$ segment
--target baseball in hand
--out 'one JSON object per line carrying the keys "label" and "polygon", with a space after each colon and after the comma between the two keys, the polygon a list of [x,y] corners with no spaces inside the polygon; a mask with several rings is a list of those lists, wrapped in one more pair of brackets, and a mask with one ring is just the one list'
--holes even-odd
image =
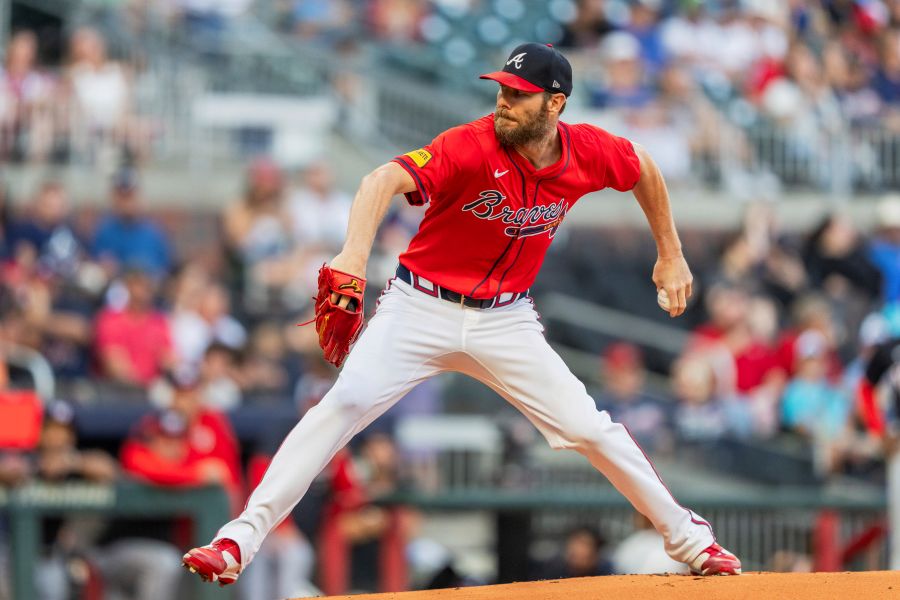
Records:
{"label": "baseball in hand", "polygon": [[665,289],[659,289],[657,295],[657,302],[661,309],[666,311],[670,310],[670,304],[668,295]]}

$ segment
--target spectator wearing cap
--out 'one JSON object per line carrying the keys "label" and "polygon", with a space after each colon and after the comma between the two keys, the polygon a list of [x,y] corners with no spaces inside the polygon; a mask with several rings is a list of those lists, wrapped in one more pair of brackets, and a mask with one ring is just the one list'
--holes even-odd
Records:
{"label": "spectator wearing cap", "polygon": [[880,271],[883,279],[883,300],[887,303],[892,303],[900,301],[900,195],[892,194],[882,199],[878,204],[876,210],[876,227],[874,235],[869,244],[869,256]]}
{"label": "spectator wearing cap", "polygon": [[228,420],[220,413],[204,406],[200,382],[192,377],[179,377],[172,373],[166,373],[153,388],[153,400],[162,410],[141,420],[122,448],[121,459],[125,472],[149,482],[166,486],[184,486],[210,484],[221,484],[235,501],[240,495],[240,451],[236,436]]}
{"label": "spectator wearing cap", "polygon": [[675,411],[674,420],[677,435],[681,441],[698,443],[711,442],[734,435],[743,437],[748,434],[752,426],[748,408],[731,396],[723,394],[717,380],[717,375],[709,356],[705,353],[694,352],[679,359],[672,368],[672,387],[678,405]]}
{"label": "spectator wearing cap", "polygon": [[648,451],[653,452],[664,450],[672,443],[670,426],[672,406],[667,405],[663,399],[646,391],[646,374],[642,356],[638,348],[632,344],[619,342],[607,347],[602,354],[600,362],[601,375],[604,385],[602,390],[594,396],[599,410],[607,410],[613,420],[626,426],[637,442]]}
{"label": "spectator wearing cap", "polygon": [[112,211],[101,220],[94,237],[93,248],[94,256],[103,263],[114,273],[125,267],[134,267],[144,270],[155,278],[163,276],[170,270],[172,262],[170,244],[165,234],[159,226],[143,215],[138,187],[137,174],[134,170],[127,168],[118,172],[114,177],[111,196],[112,202]]}
{"label": "spectator wearing cap", "polygon": [[13,249],[23,244],[30,245],[41,267],[46,273],[68,279],[74,278],[81,261],[87,257],[87,248],[71,224],[71,209],[67,192],[61,183],[51,180],[43,183],[35,197],[28,205],[25,218],[13,224],[10,233],[10,243]]}
{"label": "spectator wearing cap", "polygon": [[828,380],[828,342],[820,331],[806,330],[796,339],[796,372],[785,389],[782,401],[782,427],[810,439],[814,445],[817,467],[820,473],[833,472],[840,464],[840,459],[848,439],[852,403],[849,394]]}
{"label": "spectator wearing cap", "polygon": [[620,31],[609,34],[605,37],[600,49],[605,69],[605,80],[602,85],[588,84],[592,106],[604,109],[638,109],[648,106],[653,100],[655,95],[646,82],[644,69],[641,60],[641,47],[639,41],[630,33]]}
{"label": "spectator wearing cap", "polygon": [[124,308],[106,307],[97,317],[95,341],[95,349],[102,375],[116,382],[127,385],[145,387],[166,369],[173,366],[175,359],[169,323],[165,315],[153,308],[155,283],[149,274],[137,269],[131,269],[122,276],[127,295],[127,299]]}
{"label": "spectator wearing cap", "polygon": [[[83,570],[86,564],[92,565],[91,574],[102,578],[102,587],[109,597],[128,597],[137,600],[152,600],[175,597],[180,578],[180,553],[169,544],[124,535],[125,529],[118,526],[108,528],[84,527],[84,521],[50,519],[44,526],[44,537],[51,544],[49,557],[38,567],[41,575],[37,580],[40,598],[68,598],[81,597],[78,590],[84,583],[69,581],[75,567]],[[107,485],[118,478],[119,468],[114,459],[103,451],[79,449],[75,425],[75,411],[67,402],[56,401],[47,405],[40,442],[34,457],[33,477],[46,482],[85,481]]]}

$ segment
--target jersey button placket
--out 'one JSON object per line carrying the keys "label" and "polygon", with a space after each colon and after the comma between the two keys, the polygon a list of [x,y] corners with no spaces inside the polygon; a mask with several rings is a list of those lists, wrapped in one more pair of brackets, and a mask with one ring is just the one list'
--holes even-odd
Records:
{"label": "jersey button placket", "polygon": [[526,192],[526,196],[523,200],[522,206],[525,212],[525,221],[519,225],[523,227],[528,224],[527,220],[530,208],[531,208],[537,204],[536,191],[537,193],[537,184],[531,176],[528,177],[525,188]]}

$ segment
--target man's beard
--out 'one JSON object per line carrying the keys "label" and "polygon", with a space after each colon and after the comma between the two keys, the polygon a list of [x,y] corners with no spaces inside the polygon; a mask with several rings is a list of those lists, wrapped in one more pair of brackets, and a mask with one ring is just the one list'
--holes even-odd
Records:
{"label": "man's beard", "polygon": [[497,138],[501,145],[509,147],[522,146],[532,142],[540,140],[546,137],[551,129],[549,116],[548,103],[544,102],[540,109],[527,122],[516,121],[517,126],[510,129],[503,129],[498,122],[500,118],[499,109],[495,111],[494,127]]}

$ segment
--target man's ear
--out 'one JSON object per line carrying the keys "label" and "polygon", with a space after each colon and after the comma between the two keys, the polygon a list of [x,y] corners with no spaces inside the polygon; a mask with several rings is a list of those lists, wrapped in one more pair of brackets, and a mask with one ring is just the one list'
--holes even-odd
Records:
{"label": "man's ear", "polygon": [[552,95],[550,101],[550,105],[558,114],[562,114],[565,108],[566,102],[567,104],[567,99],[565,95],[560,93]]}

